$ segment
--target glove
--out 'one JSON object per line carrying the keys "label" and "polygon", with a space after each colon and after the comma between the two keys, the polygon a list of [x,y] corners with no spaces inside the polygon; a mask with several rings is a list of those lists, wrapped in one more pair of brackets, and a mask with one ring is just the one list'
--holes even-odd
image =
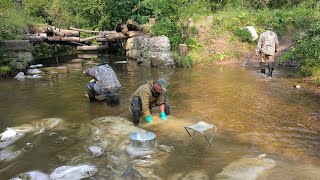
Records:
{"label": "glove", "polygon": [[149,123],[153,122],[152,121],[152,116],[150,115],[146,117],[145,120]]}
{"label": "glove", "polygon": [[160,112],[160,116],[161,120],[166,120],[167,118],[166,114],[164,113],[166,112]]}

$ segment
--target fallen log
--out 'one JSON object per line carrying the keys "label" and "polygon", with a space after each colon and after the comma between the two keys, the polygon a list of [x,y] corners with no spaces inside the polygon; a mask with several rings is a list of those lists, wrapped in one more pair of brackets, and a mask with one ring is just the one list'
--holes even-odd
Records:
{"label": "fallen log", "polygon": [[89,37],[81,39],[80,38],[80,42],[92,41],[92,40],[103,37],[103,35],[98,35],[96,36]]}
{"label": "fallen log", "polygon": [[123,33],[117,33],[115,34],[111,34],[103,36],[105,37],[100,37],[95,40],[98,42],[102,42],[115,41],[129,38]]}
{"label": "fallen log", "polygon": [[106,49],[110,46],[106,45],[92,45],[90,46],[77,46],[77,50],[82,50],[86,51],[86,50],[90,51],[91,49],[91,51],[100,50]]}
{"label": "fallen log", "polygon": [[37,34],[29,34],[25,35],[25,39],[29,40],[31,42],[42,42],[46,40],[47,40],[48,36],[47,37],[47,33],[41,33]]}
{"label": "fallen log", "polygon": [[118,33],[115,31],[102,31],[98,33],[100,34],[98,35],[114,35]]}
{"label": "fallen log", "polygon": [[59,28],[55,28],[53,31],[54,35],[59,36],[65,36],[65,34],[61,32]]}
{"label": "fallen log", "polygon": [[79,31],[71,30],[64,29],[60,29],[60,32],[64,34],[66,36],[70,36],[79,37],[80,36],[80,32]]}
{"label": "fallen log", "polygon": [[49,36],[48,39],[48,41],[61,41],[61,36]]}
{"label": "fallen log", "polygon": [[70,30],[75,30],[80,32],[91,33],[96,33],[96,34],[101,32],[99,31],[87,30],[75,28],[73,27],[69,27]]}
{"label": "fallen log", "polygon": [[67,41],[80,42],[80,38],[78,37],[61,37],[61,41]]}

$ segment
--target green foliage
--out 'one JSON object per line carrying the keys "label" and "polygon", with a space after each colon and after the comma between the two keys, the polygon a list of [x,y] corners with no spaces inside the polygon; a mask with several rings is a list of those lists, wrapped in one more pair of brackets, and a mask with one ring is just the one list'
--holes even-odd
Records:
{"label": "green foliage", "polygon": [[40,44],[35,44],[33,47],[32,52],[32,56],[35,58],[40,58],[49,57],[53,55],[54,51],[54,47],[51,45],[46,43],[42,43]]}
{"label": "green foliage", "polygon": [[35,59],[39,58],[43,58],[55,56],[70,55],[68,54],[76,53],[76,48],[71,46],[68,46],[56,45],[56,48],[55,45],[46,43],[42,43],[40,44],[35,44],[32,49],[32,55]]}
{"label": "green foliage", "polygon": [[179,30],[179,28],[176,22],[172,21],[169,19],[163,19],[159,21],[152,27],[152,29],[153,35],[157,36],[159,35],[163,35],[167,36],[170,40],[171,46],[173,49],[177,49],[179,43],[180,44],[182,41],[181,34]]}
{"label": "green foliage", "polygon": [[175,61],[177,66],[179,67],[183,67],[187,68],[192,66],[193,62],[192,64],[192,58],[189,56],[182,57],[180,56],[176,53],[175,54],[174,52],[173,57]]}
{"label": "green foliage", "polygon": [[52,1],[46,0],[24,0],[23,3],[24,11],[30,15],[34,17],[41,18],[43,19],[43,21],[47,18],[48,18],[49,15],[47,10],[49,9],[51,2]]}
{"label": "green foliage", "polygon": [[239,37],[242,42],[251,42],[252,38],[251,33],[245,28],[237,28],[234,30],[234,34],[238,37]]}
{"label": "green foliage", "polygon": [[10,67],[15,70],[25,70],[28,65],[28,63],[31,63],[32,59],[33,59],[31,55],[32,54],[26,53],[22,53],[24,54],[20,54],[18,58],[16,59],[11,60],[9,64]]}
{"label": "green foliage", "polygon": [[188,48],[193,49],[199,48],[202,47],[202,46],[198,39],[197,39],[193,37],[192,38],[188,38],[185,42],[188,47]]}
{"label": "green foliage", "polygon": [[8,66],[0,66],[0,74],[6,74],[10,72],[11,70],[12,69]]}
{"label": "green foliage", "polygon": [[312,76],[318,80],[319,80],[320,60],[320,51],[319,53],[320,45],[320,21],[317,22],[313,24],[312,24],[306,34],[301,34],[297,40],[298,42],[297,46],[294,48],[282,58],[287,58],[288,60],[293,59],[299,61],[300,63],[299,73],[304,76]]}
{"label": "green foliage", "polygon": [[21,11],[12,0],[1,0],[0,3],[0,40],[16,39],[20,39],[22,38],[22,34],[27,30],[27,26],[26,21],[27,23],[27,17],[24,16],[21,12]]}

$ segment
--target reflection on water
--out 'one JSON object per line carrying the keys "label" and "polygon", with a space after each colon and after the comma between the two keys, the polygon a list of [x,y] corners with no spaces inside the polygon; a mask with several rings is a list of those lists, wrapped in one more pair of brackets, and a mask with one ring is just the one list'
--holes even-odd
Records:
{"label": "reflection on water", "polygon": [[[77,137],[81,128],[97,117],[108,116],[122,116],[132,120],[128,111],[129,97],[137,88],[148,80],[164,77],[169,81],[169,94],[172,116],[166,121],[160,121],[158,117],[158,108],[153,110],[155,121],[150,125],[144,124],[140,126],[157,134],[157,142],[175,147],[169,157],[157,171],[164,180],[179,173],[201,170],[206,172],[212,178],[233,161],[246,157],[255,157],[260,154],[265,153],[277,162],[278,168],[271,169],[272,175],[264,175],[268,179],[290,177],[290,171],[299,169],[301,173],[296,172],[292,176],[298,178],[306,177],[305,173],[312,169],[320,170],[320,120],[319,116],[320,98],[302,90],[293,89],[292,86],[300,80],[293,77],[287,78],[288,72],[284,70],[276,69],[275,78],[270,80],[259,75],[255,68],[249,68],[229,66],[213,67],[201,67],[190,69],[168,68],[149,68],[137,65],[135,61],[130,61],[126,64],[114,64],[115,61],[124,61],[124,57],[107,55],[96,58],[100,62],[106,62],[112,66],[117,74],[122,86],[120,94],[120,106],[110,107],[103,102],[92,103],[83,96],[86,90],[85,85],[90,79],[82,74],[83,70],[91,65],[84,63],[70,63],[75,57],[70,56],[46,61],[50,66],[63,66],[51,71],[47,69],[42,79],[6,80],[0,82],[0,96],[1,100],[0,109],[0,128],[2,133],[8,127],[17,126],[45,118],[54,117],[62,118],[68,125],[58,130],[62,142],[64,137],[69,137],[65,144],[58,141],[50,136],[35,141],[36,148],[11,163],[0,162],[0,175],[8,178],[22,172],[37,169],[47,172],[58,166],[59,162],[57,155],[62,153],[71,154],[77,154],[77,144],[83,143],[81,137]],[[214,124],[218,129],[212,146],[208,147],[204,138],[198,134],[191,140],[183,127],[194,124],[199,121],[203,121]],[[19,164],[18,168],[8,170],[3,168]],[[19,142],[16,146],[22,146],[28,141],[28,137],[23,142]],[[301,168],[307,164],[310,168]],[[309,85],[299,83],[304,87]]]}

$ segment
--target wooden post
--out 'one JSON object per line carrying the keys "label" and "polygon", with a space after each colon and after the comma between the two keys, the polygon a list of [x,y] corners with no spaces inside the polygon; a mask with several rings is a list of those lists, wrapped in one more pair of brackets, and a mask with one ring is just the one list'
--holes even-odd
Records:
{"label": "wooden post", "polygon": [[154,18],[149,18],[149,24],[154,25],[156,23],[156,19]]}
{"label": "wooden post", "polygon": [[187,55],[188,49],[187,45],[185,44],[179,44],[179,50],[178,48],[179,56],[184,57]]}
{"label": "wooden post", "polygon": [[157,67],[158,65],[158,58],[156,56],[152,56],[151,59],[151,64],[150,62],[151,67]]}

